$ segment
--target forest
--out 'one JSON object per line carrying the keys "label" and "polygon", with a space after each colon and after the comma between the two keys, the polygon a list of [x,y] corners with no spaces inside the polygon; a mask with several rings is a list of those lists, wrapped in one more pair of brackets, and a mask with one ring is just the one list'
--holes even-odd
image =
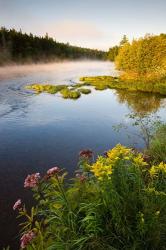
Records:
{"label": "forest", "polygon": [[125,74],[125,77],[129,79],[140,80],[140,79],[150,81],[162,79],[165,79],[166,75],[166,34],[155,35],[151,35],[147,34],[144,38],[134,39],[131,43],[127,40],[119,47],[118,54],[115,59],[116,68],[126,73]]}
{"label": "forest", "polygon": [[44,37],[39,37],[32,34],[28,34],[24,33],[20,30],[19,32],[14,29],[9,30],[4,27],[0,27],[0,65],[2,65],[13,62],[19,63],[30,62],[49,61],[61,59],[76,59],[80,58],[95,59],[100,59],[102,60],[106,58],[106,52],[94,49],[84,48],[76,46],[73,46],[68,43],[62,43],[58,42],[54,39],[49,37],[47,33]]}

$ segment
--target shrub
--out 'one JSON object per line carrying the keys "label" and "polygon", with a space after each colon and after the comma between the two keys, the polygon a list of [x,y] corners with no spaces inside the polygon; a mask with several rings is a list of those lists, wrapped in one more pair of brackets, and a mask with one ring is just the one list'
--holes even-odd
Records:
{"label": "shrub", "polygon": [[28,218],[22,227],[21,246],[25,246],[28,249],[43,249],[48,250],[52,249],[87,250],[122,249],[126,250],[133,249],[137,250],[144,249],[165,249],[166,226],[166,190],[165,186],[166,178],[166,164],[162,163],[158,165],[152,166],[145,162],[143,155],[123,146],[119,144],[114,148],[105,153],[104,156],[98,156],[97,160],[93,162],[93,153],[89,150],[82,151],[80,154],[79,167],[75,178],[70,181],[65,181],[66,175],[59,167],[52,167],[42,179],[39,174],[30,175],[26,178],[24,186],[31,188],[34,192],[34,196],[37,202],[37,206],[31,209],[29,216],[24,206],[21,204],[19,199],[13,207],[19,210],[19,215]]}

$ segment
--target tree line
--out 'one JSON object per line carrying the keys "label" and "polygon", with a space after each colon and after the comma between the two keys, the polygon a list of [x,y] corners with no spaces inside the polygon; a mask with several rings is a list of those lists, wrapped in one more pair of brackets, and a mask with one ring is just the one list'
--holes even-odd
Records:
{"label": "tree line", "polygon": [[83,58],[94,59],[98,59],[102,60],[106,58],[106,52],[100,50],[94,49],[84,48],[76,46],[73,46],[68,43],[62,43],[58,42],[52,38],[50,38],[47,33],[44,37],[39,37],[34,35],[30,33],[31,34],[22,33],[22,31],[17,31],[14,29],[7,29],[4,27],[0,27],[0,64],[4,64],[10,62],[19,62],[21,63],[31,61],[35,62],[42,61],[48,61],[58,59],[74,59]]}
{"label": "tree line", "polygon": [[154,35],[150,35],[148,34],[143,37],[138,39],[134,39],[130,43],[125,35],[122,40],[118,46],[115,46],[109,49],[108,55],[108,59],[115,62],[116,68],[124,72],[123,77],[134,79],[139,79],[143,78],[147,80],[152,80],[164,78],[166,77],[166,34]]}
{"label": "tree line", "polygon": [[139,77],[137,78],[143,77],[150,80],[154,79],[165,78],[166,76],[166,34],[154,35],[148,35],[148,33],[145,37],[138,39],[134,39],[130,44],[128,41],[120,48],[117,56],[115,60],[116,65],[118,69],[125,71],[128,75],[135,77],[133,78]]}

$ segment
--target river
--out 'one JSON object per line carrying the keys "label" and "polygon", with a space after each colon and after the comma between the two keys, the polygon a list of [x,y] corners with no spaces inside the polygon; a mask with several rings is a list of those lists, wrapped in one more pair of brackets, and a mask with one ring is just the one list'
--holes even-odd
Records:
{"label": "river", "polygon": [[[117,75],[118,73],[114,68],[113,63],[108,62],[86,61],[80,62],[63,62],[48,64],[21,66],[10,66],[4,68],[0,68],[0,250],[4,246],[11,245],[12,250],[17,249],[18,237],[18,223],[16,219],[16,214],[12,209],[13,203],[20,197],[27,205],[31,205],[31,192],[24,190],[23,185],[25,177],[29,174],[36,172],[44,173],[49,168],[55,165],[66,168],[70,174],[75,170],[78,158],[78,152],[82,149],[87,148],[91,148],[96,154],[101,153],[119,143],[129,145],[133,144],[124,131],[117,133],[113,130],[112,126],[122,123],[129,126],[129,132],[132,132],[131,121],[125,116],[133,111],[150,113],[154,112],[166,121],[166,99],[159,96],[155,95],[113,90],[97,91],[93,90],[90,95],[83,95],[79,100],[65,100],[61,98],[59,94],[53,95],[43,93],[38,95],[25,89],[26,85],[34,83],[67,84],[78,82],[80,76],[107,75]],[[142,147],[144,143],[140,140],[136,139],[137,147]]]}

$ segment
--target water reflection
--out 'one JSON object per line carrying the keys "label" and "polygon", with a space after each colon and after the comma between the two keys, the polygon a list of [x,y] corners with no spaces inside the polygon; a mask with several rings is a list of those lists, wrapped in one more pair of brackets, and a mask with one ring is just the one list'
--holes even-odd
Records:
{"label": "water reflection", "polygon": [[116,90],[116,94],[118,102],[127,104],[129,108],[130,108],[135,112],[141,114],[157,112],[161,107],[166,107],[166,103],[164,98],[161,97],[161,95],[151,94],[152,93],[135,92],[131,92],[124,90]]}

